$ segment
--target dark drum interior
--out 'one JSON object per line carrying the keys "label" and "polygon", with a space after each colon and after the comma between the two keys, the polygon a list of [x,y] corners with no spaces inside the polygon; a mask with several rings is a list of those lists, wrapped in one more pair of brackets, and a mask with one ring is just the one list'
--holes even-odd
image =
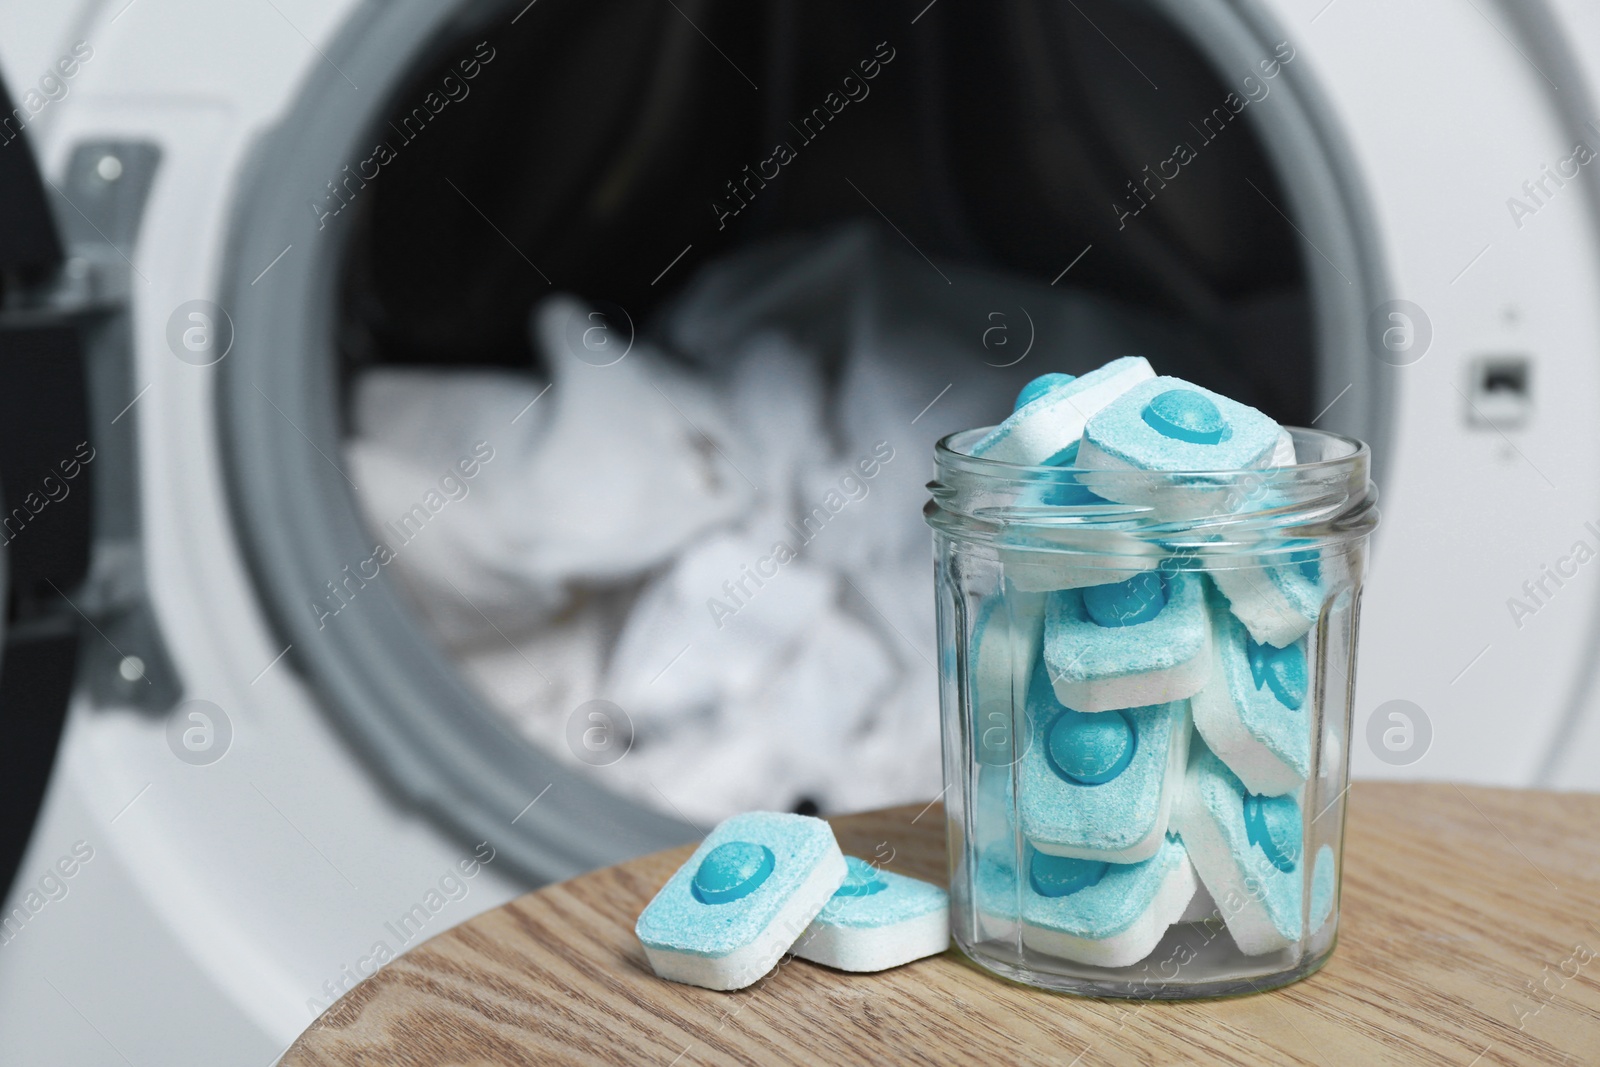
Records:
{"label": "dark drum interior", "polygon": [[[1135,3],[1027,0],[979,4],[951,0],[859,5],[839,0],[590,4],[543,0],[523,11],[513,32],[489,33],[494,59],[480,66],[453,114],[404,141],[402,161],[360,194],[343,272],[339,344],[347,371],[376,363],[537,366],[526,334],[527,308],[553,287],[622,306],[648,328],[650,313],[702,264],[740,245],[864,218],[939,263],[962,263],[1097,292],[1197,330],[1236,378],[1226,385],[1282,422],[1306,424],[1313,413],[1314,374],[1310,311],[1300,252],[1280,188],[1245,113],[1243,69],[1224,81],[1162,15]],[[407,114],[473,53],[475,38],[442,41],[393,99],[390,141],[402,140]],[[659,285],[652,281],[690,243],[692,248]]]}

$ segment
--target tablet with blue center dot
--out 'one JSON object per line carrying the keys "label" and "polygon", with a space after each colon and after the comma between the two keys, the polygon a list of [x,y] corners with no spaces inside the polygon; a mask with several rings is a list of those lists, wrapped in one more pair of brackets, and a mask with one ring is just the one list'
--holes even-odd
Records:
{"label": "tablet with blue center dot", "polygon": [[1252,793],[1275,796],[1299,789],[1310,773],[1311,749],[1310,678],[1304,638],[1281,648],[1257,642],[1217,595],[1211,597],[1214,632],[1214,666],[1211,679],[1191,700],[1195,727],[1206,743]]}
{"label": "tablet with blue center dot", "polygon": [[1120,863],[1144,861],[1159,850],[1186,761],[1190,727],[1186,701],[1088,714],[1060,704],[1041,666],[1028,692],[1031,741],[1018,766],[1020,802],[1018,812],[1021,832],[1035,849],[1048,854]]}
{"label": "tablet with blue center dot", "polygon": [[982,921],[997,930],[1016,923],[1017,903],[1021,902],[1021,943],[1036,951],[1090,965],[1105,967],[1127,967],[1150,955],[1171,925],[1180,920],[1198,890],[1198,881],[1181,840],[1166,834],[1156,855],[1137,863],[1125,864],[1052,856],[1029,848],[1024,855],[1024,877],[1018,877],[1012,852],[995,848],[981,857],[976,886]]}
{"label": "tablet with blue center dot", "polygon": [[1298,801],[1292,796],[1265,797],[1252,794],[1216,755],[1202,745],[1193,747],[1182,794],[1173,812],[1173,826],[1186,845],[1191,860],[1241,952],[1258,956],[1288,947],[1301,937],[1302,817]]}
{"label": "tablet with blue center dot", "polygon": [[1044,632],[1044,657],[1057,698],[1066,705],[1088,713],[1164,703],[1193,696],[1206,683],[1212,671],[1211,626],[1204,599],[1203,577],[1181,570],[1168,576],[1151,570],[1121,583],[1053,593],[1047,603]]}
{"label": "tablet with blue center dot", "polygon": [[1077,463],[1087,469],[1192,472],[1243,470],[1268,467],[1279,453],[1281,429],[1274,420],[1257,410],[1199,386],[1171,377],[1156,377],[1133,387],[1090,418],[1085,426]]}
{"label": "tablet with blue center dot", "polygon": [[883,870],[856,857],[846,856],[848,872],[845,880],[793,948],[795,956],[841,970],[855,972],[881,971],[945,951],[949,943],[949,897],[945,889],[917,879]]}
{"label": "tablet with blue center dot", "polygon": [[648,904],[637,921],[636,932],[652,968],[662,978],[717,990],[741,989],[764,977],[802,934],[847,877],[846,862],[827,823],[814,817],[770,812],[754,812],[733,816],[718,825]]}

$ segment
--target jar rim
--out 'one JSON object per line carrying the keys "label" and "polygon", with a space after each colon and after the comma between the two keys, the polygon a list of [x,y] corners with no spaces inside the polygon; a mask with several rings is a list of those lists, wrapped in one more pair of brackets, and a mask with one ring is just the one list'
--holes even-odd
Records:
{"label": "jar rim", "polygon": [[935,444],[936,478],[927,484],[932,497],[923,511],[928,525],[961,541],[995,543],[1006,552],[1089,554],[1101,559],[1118,556],[1208,558],[1246,554],[1257,559],[1365,538],[1378,523],[1377,490],[1370,480],[1371,449],[1361,440],[1316,429],[1286,427],[1306,462],[1290,466],[1214,471],[1111,470],[1019,464],[972,456],[964,451],[987,430],[982,428],[948,435]]}
{"label": "jar rim", "polygon": [[1145,470],[1111,471],[1071,466],[1020,464],[974,455],[957,447],[955,443],[959,437],[964,443],[975,442],[996,429],[991,426],[958,431],[947,435],[935,442],[936,463],[942,466],[947,455],[964,467],[978,473],[988,470],[994,476],[1005,477],[1007,472],[1031,472],[1037,475],[1065,474],[1074,476],[1084,474],[1141,477],[1154,482],[1164,480],[1258,475],[1267,470],[1329,470],[1370,464],[1371,450],[1364,441],[1330,431],[1290,426],[1281,427],[1298,440],[1302,437],[1336,444],[1348,450],[1345,454],[1280,468],[1249,468],[1230,470],[1149,471]]}

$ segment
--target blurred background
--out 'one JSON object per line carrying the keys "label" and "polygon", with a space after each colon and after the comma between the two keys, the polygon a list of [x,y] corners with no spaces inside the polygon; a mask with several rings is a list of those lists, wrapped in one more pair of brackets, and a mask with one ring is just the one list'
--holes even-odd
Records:
{"label": "blurred background", "polygon": [[935,440],[1001,418],[1028,379],[1132,354],[1296,424],[1345,432],[1372,443],[1384,514],[1365,593],[1352,774],[1568,789],[1600,789],[1600,583],[1600,300],[1600,14],[1574,0],[1384,5],[1372,0],[917,0],[903,4],[423,0],[76,0],[40,5],[0,2],[0,485],[7,599],[0,678],[1,1063],[268,1063],[341,992],[410,945],[533,886],[694,837],[727,814],[756,807],[829,814],[934,798],[941,788],[929,535],[921,516]]}

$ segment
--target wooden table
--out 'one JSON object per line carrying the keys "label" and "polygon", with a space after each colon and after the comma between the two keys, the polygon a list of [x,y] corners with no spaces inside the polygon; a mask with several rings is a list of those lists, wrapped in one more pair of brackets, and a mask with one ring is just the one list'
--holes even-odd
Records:
{"label": "wooden table", "polygon": [[[639,911],[690,851],[687,847],[652,855],[534,892],[449,930],[399,957],[327,1010],[286,1054],[283,1065],[547,1064],[884,1063],[1013,1064],[1246,1063],[1510,1065],[1600,1063],[1600,796],[1428,785],[1360,783],[1350,793],[1341,940],[1328,966],[1302,983],[1258,996],[1190,1003],[1096,1001],[1040,992],[992,978],[954,951],[879,975],[848,975],[792,959],[748,990],[720,994],[654,979],[631,929]],[[893,850],[892,870],[941,881],[945,874],[941,811],[911,806],[832,820],[844,850],[869,858]]]}

